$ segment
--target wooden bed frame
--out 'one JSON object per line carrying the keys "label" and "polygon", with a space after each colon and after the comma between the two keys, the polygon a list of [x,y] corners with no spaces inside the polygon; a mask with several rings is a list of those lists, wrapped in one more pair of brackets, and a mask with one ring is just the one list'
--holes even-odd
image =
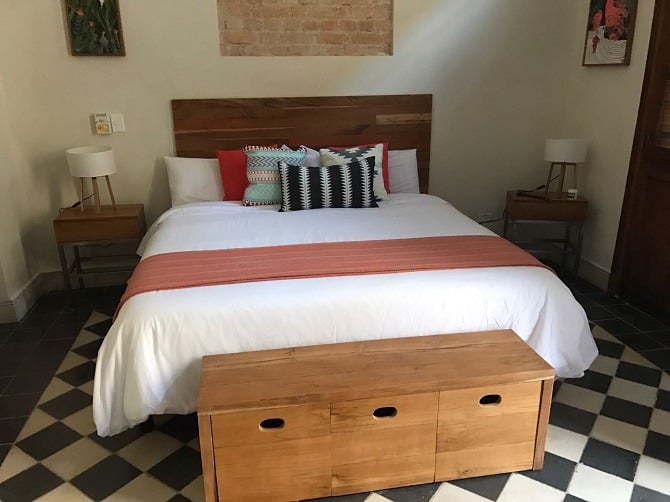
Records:
{"label": "wooden bed frame", "polygon": [[216,150],[238,149],[247,145],[285,144],[294,147],[304,144],[313,148],[332,146],[346,146],[384,142],[388,142],[391,150],[416,149],[421,193],[428,193],[429,182],[432,106],[432,95],[386,95],[379,96],[304,97],[284,98],[204,99],[172,100],[172,110],[176,155],[183,157],[214,158]]}

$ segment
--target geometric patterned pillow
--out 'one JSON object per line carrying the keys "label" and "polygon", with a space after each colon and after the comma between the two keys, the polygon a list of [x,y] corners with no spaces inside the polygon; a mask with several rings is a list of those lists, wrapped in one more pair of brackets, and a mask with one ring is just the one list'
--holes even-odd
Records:
{"label": "geometric patterned pillow", "polygon": [[375,157],[370,157],[354,161],[344,165],[313,167],[289,165],[285,162],[279,162],[279,170],[281,185],[281,203],[280,212],[284,212],[309,209],[332,208],[363,208],[378,207],[373,188]]}
{"label": "geometric patterned pillow", "polygon": [[244,148],[247,159],[247,176],[249,183],[244,193],[243,204],[247,206],[280,204],[281,200],[281,191],[279,178],[278,163],[283,161],[298,165],[303,164],[306,152],[303,148],[296,151],[284,150],[274,147],[266,147],[248,146]]}
{"label": "geometric patterned pillow", "polygon": [[321,165],[325,166],[345,164],[354,160],[359,160],[373,155],[375,159],[374,188],[374,192],[377,201],[389,199],[387,192],[384,185],[384,181],[382,169],[383,165],[383,160],[384,144],[380,143],[375,145],[365,145],[348,148],[324,148],[320,150],[321,160]]}

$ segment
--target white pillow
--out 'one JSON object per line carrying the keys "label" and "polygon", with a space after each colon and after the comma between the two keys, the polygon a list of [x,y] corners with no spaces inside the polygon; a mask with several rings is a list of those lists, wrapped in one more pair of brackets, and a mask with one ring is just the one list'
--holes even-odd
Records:
{"label": "white pillow", "polygon": [[419,184],[417,159],[416,156],[416,148],[409,150],[389,150],[389,186],[391,193],[420,193]]}
{"label": "white pillow", "polygon": [[218,159],[185,158],[164,156],[167,170],[172,207],[194,202],[222,201],[224,193],[219,167]]}
{"label": "white pillow", "polygon": [[375,160],[373,187],[375,195],[378,201],[383,200],[388,200],[389,198],[384,186],[382,170],[383,154],[384,143],[380,143],[372,146],[357,146],[346,148],[341,148],[337,147],[320,149],[320,158],[321,166],[345,165],[349,163],[353,160],[361,160],[365,158],[374,156]]}
{"label": "white pillow", "polygon": [[304,162],[304,165],[308,167],[321,167],[320,160],[320,152],[309,147],[302,145],[300,146],[306,150],[306,154]]}
{"label": "white pillow", "polygon": [[[303,165],[307,167],[320,167],[320,152],[309,147],[304,145],[300,145],[299,149],[304,149],[306,153]],[[288,150],[293,151],[290,147],[284,144],[281,148],[284,150]]]}

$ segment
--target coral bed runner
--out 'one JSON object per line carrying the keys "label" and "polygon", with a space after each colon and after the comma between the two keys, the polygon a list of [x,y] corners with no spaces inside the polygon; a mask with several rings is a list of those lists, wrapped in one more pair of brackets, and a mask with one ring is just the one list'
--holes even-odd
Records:
{"label": "coral bed runner", "polygon": [[125,301],[135,295],[152,291],[259,281],[410,272],[435,270],[511,266],[544,266],[541,262],[517,246],[498,236],[441,236],[420,238],[344,242],[313,243],[292,245],[168,253],[152,256],[140,262],[128,282],[128,286],[119,304],[117,315]]}

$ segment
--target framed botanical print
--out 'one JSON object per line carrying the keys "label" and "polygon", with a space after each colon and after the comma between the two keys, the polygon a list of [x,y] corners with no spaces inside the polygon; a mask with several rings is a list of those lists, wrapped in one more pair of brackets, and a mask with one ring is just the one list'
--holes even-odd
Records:
{"label": "framed botanical print", "polygon": [[630,61],[637,6],[637,0],[589,0],[589,13],[583,57],[583,65],[628,65]]}
{"label": "framed botanical print", "polygon": [[71,54],[75,56],[124,56],[125,52],[119,11],[118,0],[64,0],[65,5]]}

